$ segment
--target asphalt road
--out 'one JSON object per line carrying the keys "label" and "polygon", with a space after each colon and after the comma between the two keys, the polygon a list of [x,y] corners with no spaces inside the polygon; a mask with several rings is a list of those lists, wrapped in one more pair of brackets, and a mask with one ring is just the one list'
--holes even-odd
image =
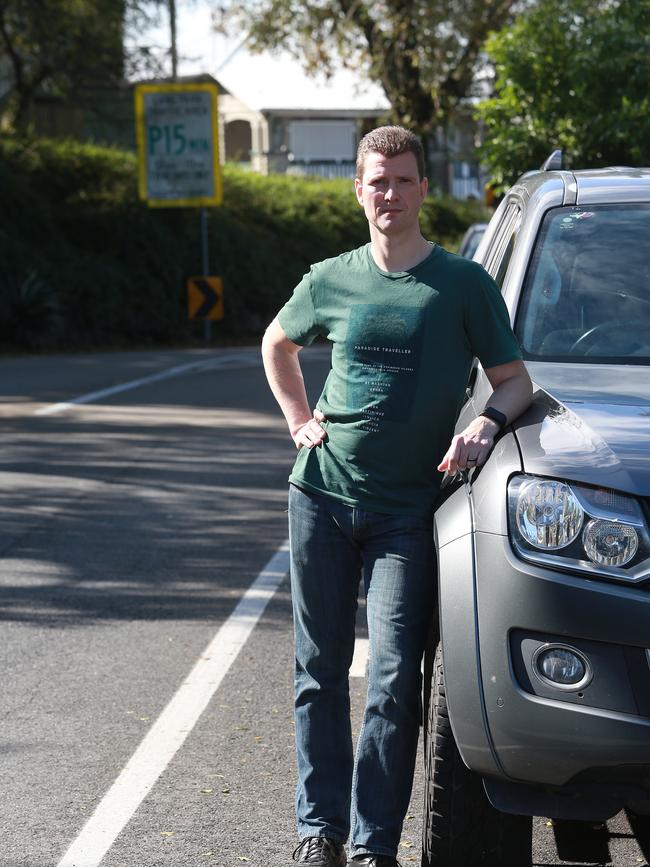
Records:
{"label": "asphalt road", "polygon": [[[1,359],[0,363],[0,606],[2,797],[0,801],[0,867],[56,867],[98,808],[110,842],[101,867],[208,865],[270,867],[288,865],[295,840],[293,811],[294,765],[291,702],[292,661],[290,604],[286,579],[279,575],[279,586],[233,662],[206,701],[205,708],[182,732],[182,740],[129,817],[119,811],[129,796],[127,767],[139,769],[134,755],[146,736],[158,735],[157,720],[168,721],[168,702],[192,682],[191,672],[221,628],[232,620],[237,604],[286,539],[286,478],[295,451],[264,381],[257,348]],[[603,828],[556,833],[543,819],[535,820],[535,865],[604,864],[634,867],[648,863],[622,815]],[[421,768],[419,764],[399,856],[404,865],[419,863]],[[315,395],[326,373],[326,352],[318,349],[304,352],[307,386]],[[90,402],[52,409],[55,404],[141,379],[139,387],[100,396]],[[365,688],[364,678],[351,678],[354,728],[358,729]],[[115,780],[127,780],[111,810],[103,806]],[[159,372],[181,367],[173,377],[154,379]],[[152,755],[161,762],[164,749],[155,742]],[[365,635],[362,605],[357,632]]]}

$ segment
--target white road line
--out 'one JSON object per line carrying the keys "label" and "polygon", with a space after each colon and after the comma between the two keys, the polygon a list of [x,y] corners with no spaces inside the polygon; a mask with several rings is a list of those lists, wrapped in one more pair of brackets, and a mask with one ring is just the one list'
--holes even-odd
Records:
{"label": "white road line", "polygon": [[171,699],[77,837],[59,862],[58,867],[97,867],[119,834],[129,821],[193,728],[251,633],[289,568],[288,542],[286,541],[266,565],[207,647],[188,676]]}
{"label": "white road line", "polygon": [[34,415],[43,416],[57,414],[71,408],[76,405],[90,403],[115,394],[137,388],[152,383],[181,375],[192,370],[205,370],[238,362],[243,366],[256,366],[261,363],[261,358],[258,360],[245,355],[230,355],[223,355],[170,368],[163,371],[80,396],[64,402],[57,403],[42,407],[35,411]]}
{"label": "white road line", "polygon": [[[66,401],[48,405],[40,408],[33,413],[37,416],[46,416],[58,414],[78,405],[94,402],[110,396],[155,382],[175,377],[183,374],[192,370],[201,371],[222,367],[245,367],[262,366],[261,352],[257,349],[247,352],[234,353],[217,355],[210,358],[166,369],[157,373],[86,394]],[[302,356],[301,361],[319,361],[329,357],[329,353],[317,348]]]}
{"label": "white road line", "polygon": [[349,676],[362,678],[366,676],[368,660],[369,644],[369,640],[364,638],[356,638],[355,643],[353,658],[349,672]]}

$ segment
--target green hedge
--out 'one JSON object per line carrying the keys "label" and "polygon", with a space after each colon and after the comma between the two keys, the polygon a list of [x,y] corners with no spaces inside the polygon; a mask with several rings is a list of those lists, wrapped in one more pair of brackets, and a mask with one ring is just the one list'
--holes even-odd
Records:
{"label": "green hedge", "polygon": [[[201,324],[187,321],[184,280],[201,272],[199,209],[150,209],[137,199],[136,164],[133,154],[71,141],[3,138],[0,145],[0,347],[7,349],[85,348],[182,343],[201,335]],[[209,211],[210,270],[224,279],[227,318],[214,329],[220,335],[234,337],[258,334],[278,309],[311,263],[367,242],[367,224],[351,190],[351,182],[277,176],[264,177],[228,166],[224,170],[224,206]],[[423,207],[422,223],[426,235],[453,249],[467,225],[486,216],[477,204],[429,198]]]}

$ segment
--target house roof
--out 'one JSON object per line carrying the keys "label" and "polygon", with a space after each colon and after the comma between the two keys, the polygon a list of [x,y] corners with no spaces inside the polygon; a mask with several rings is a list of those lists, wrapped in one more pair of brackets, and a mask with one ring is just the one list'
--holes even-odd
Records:
{"label": "house roof", "polygon": [[365,109],[361,108],[357,109],[322,109],[306,107],[304,108],[261,108],[261,113],[268,118],[274,116],[288,118],[333,119],[343,119],[372,118],[376,117],[384,112],[385,108]]}
{"label": "house roof", "polygon": [[137,85],[152,84],[170,84],[174,83],[183,84],[190,84],[211,83],[216,84],[219,94],[228,94],[232,93],[223,85],[223,83],[207,72],[177,76],[175,80],[171,77],[159,77],[147,79],[140,79],[128,83],[131,88]]}
{"label": "house roof", "polygon": [[[314,85],[314,99],[298,105],[284,106],[280,103],[275,105],[265,106],[254,105],[241,94],[230,88],[226,87],[222,81],[209,73],[183,75],[176,78],[177,83],[186,84],[210,82],[217,86],[219,94],[228,96],[249,110],[259,112],[268,118],[273,116],[289,118],[334,119],[374,118],[380,115],[388,109],[388,102],[381,104],[381,100],[373,107],[366,106],[352,107],[348,105],[339,107],[333,106],[321,107],[314,103],[318,103],[318,87]],[[138,84],[161,84],[172,83],[172,79],[168,77],[163,77],[132,82],[130,86]]]}
{"label": "house roof", "polygon": [[371,117],[386,110],[391,106],[381,88],[375,83],[366,81],[352,70],[338,69],[329,79],[324,76],[308,77],[297,60],[285,55],[253,55],[241,50],[224,67],[215,71],[221,83],[250,107],[263,111],[293,110],[300,111],[352,111],[359,117],[359,112],[370,112]]}

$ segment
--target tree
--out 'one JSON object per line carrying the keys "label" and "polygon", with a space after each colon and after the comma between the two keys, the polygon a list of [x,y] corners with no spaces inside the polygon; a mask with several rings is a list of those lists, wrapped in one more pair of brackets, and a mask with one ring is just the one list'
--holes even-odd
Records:
{"label": "tree", "polygon": [[381,85],[392,108],[392,118],[416,131],[430,142],[437,127],[445,128],[464,100],[471,94],[481,60],[481,49],[488,32],[500,28],[509,20],[516,0],[457,0],[453,3],[431,0],[318,0],[306,4],[301,0],[257,0],[253,3],[242,0],[226,0],[216,24],[227,31],[237,28],[248,33],[248,47],[254,51],[283,48],[300,60],[308,73],[331,75],[337,63],[358,70]]}
{"label": "tree", "polygon": [[121,0],[4,0],[0,5],[0,53],[4,58],[10,76],[11,86],[3,110],[3,123],[20,128],[24,126],[29,106],[36,92],[44,88],[58,96],[80,84],[120,79],[123,72],[122,31],[124,4]]}
{"label": "tree", "polygon": [[539,0],[536,6],[520,16],[513,25],[488,39],[487,51],[496,68],[495,96],[479,105],[479,115],[484,125],[484,141],[481,152],[497,187],[507,186],[523,171],[538,167],[553,148],[561,147],[568,165],[578,168],[611,165],[648,165],[650,158],[650,0]]}
{"label": "tree", "polygon": [[65,98],[73,95],[85,86],[100,84],[118,85],[127,77],[163,75],[167,72],[169,48],[142,44],[142,33],[158,20],[159,13],[171,0],[0,0],[0,67],[8,76],[11,88],[0,102],[0,116],[3,126],[23,130],[27,122],[29,108],[36,93],[44,91],[54,96]]}
{"label": "tree", "polygon": [[[176,7],[180,4],[180,0],[125,0],[124,37],[125,75],[129,80],[145,78],[171,77],[175,78],[177,73],[178,57],[176,46]],[[152,44],[142,39],[153,25],[159,25],[161,20],[160,16],[163,9],[168,20],[170,29],[168,45]],[[197,0],[183,0],[184,7],[192,7]]]}

